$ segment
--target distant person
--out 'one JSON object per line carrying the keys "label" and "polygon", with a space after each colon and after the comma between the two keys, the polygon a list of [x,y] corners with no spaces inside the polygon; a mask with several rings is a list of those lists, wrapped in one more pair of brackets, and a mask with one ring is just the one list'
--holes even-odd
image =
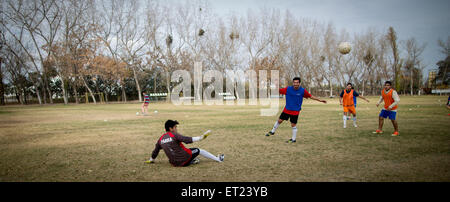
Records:
{"label": "distant person", "polygon": [[177,126],[179,123],[175,120],[167,120],[165,123],[165,127],[166,133],[161,136],[158,140],[153,151],[151,156],[149,160],[145,161],[145,163],[154,163],[156,158],[158,155],[160,150],[163,149],[166,155],[169,159],[170,164],[176,167],[187,166],[199,163],[198,155],[200,155],[218,162],[224,162],[224,154],[222,154],[215,156],[205,150],[197,148],[186,148],[183,143],[189,144],[191,143],[200,141],[205,139],[211,134],[209,130],[201,136],[195,137],[189,137],[183,136],[177,132]]}
{"label": "distant person", "polygon": [[[449,94],[447,105],[447,109],[450,109],[450,96]],[[450,116],[450,112],[448,115]]]}
{"label": "distant person", "polygon": [[359,95],[353,88],[353,87],[352,83],[348,83],[345,89],[341,92],[340,97],[340,104],[341,106],[342,104],[344,113],[343,118],[343,128],[346,128],[346,120],[350,118],[350,114],[354,115],[353,116],[353,123],[354,127],[357,127],[356,120],[356,114],[355,103],[356,97],[361,97],[359,98],[366,100],[364,101],[370,102],[364,97]]}
{"label": "distant person", "polygon": [[148,115],[148,106],[150,102],[150,100],[149,95],[144,92],[142,92],[142,94],[144,97],[144,102],[141,107],[142,113],[142,115]]}
{"label": "distant person", "polygon": [[[357,96],[354,96],[353,98],[354,104],[355,109],[357,105]],[[353,85],[351,89],[354,90],[354,89]],[[349,120],[349,119],[350,118],[346,119]]]}
{"label": "distant person", "polygon": [[396,117],[398,105],[400,99],[396,91],[391,87],[392,83],[390,81],[386,81],[384,85],[384,89],[382,90],[380,99],[378,103],[376,104],[377,108],[384,100],[384,107],[379,115],[379,127],[374,133],[378,134],[382,134],[384,132],[382,131],[384,120],[385,118],[389,118],[391,121],[395,130],[392,136],[397,136],[399,135],[398,128],[398,124],[396,120]]}
{"label": "distant person", "polygon": [[450,95],[449,95],[447,104],[447,108],[450,109]]}
{"label": "distant person", "polygon": [[289,86],[285,88],[279,89],[279,93],[285,95],[286,101],[286,105],[278,120],[275,123],[271,131],[266,134],[266,136],[274,135],[276,130],[281,123],[285,120],[290,120],[292,129],[292,138],[285,142],[288,143],[295,143],[296,141],[297,129],[296,124],[297,126],[298,117],[300,113],[302,104],[304,98],[310,98],[319,102],[326,103],[326,101],[320,99],[313,96],[305,89],[300,86],[301,81],[299,77],[295,77],[293,80],[293,86]]}

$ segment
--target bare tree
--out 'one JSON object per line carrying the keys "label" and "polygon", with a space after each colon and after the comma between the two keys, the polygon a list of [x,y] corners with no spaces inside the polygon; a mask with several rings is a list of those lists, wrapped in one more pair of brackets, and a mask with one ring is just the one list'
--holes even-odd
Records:
{"label": "bare tree", "polygon": [[[118,65],[121,60],[119,51],[122,47],[120,41],[120,32],[123,31],[120,25],[121,18],[125,15],[124,10],[125,8],[121,5],[124,5],[124,0],[100,0],[98,9],[95,10],[96,14],[94,18],[97,28],[95,34],[97,39],[101,41],[105,50],[102,50],[107,53],[112,57]],[[120,84],[122,92],[122,101],[126,102],[127,98],[125,90],[125,82],[124,84],[125,77],[120,77],[118,83]]]}
{"label": "bare tree", "polygon": [[122,6],[124,10],[117,15],[117,25],[119,26],[118,35],[120,46],[121,47],[118,52],[121,60],[127,64],[128,68],[132,70],[134,78],[139,99],[139,101],[142,101],[141,88],[139,81],[139,67],[142,62],[142,58],[145,54],[144,48],[148,45],[149,41],[146,38],[147,31],[144,25],[144,21],[139,18],[142,14],[139,2],[133,1],[125,1]]}
{"label": "bare tree", "polygon": [[397,43],[397,35],[393,27],[389,27],[386,37],[389,43],[393,56],[393,62],[392,67],[394,75],[394,80],[393,78],[394,86],[397,90],[398,89],[400,84],[399,81],[400,77],[400,68],[402,65],[399,56],[399,51]]}
{"label": "bare tree", "polygon": [[[410,76],[410,94],[413,95],[414,93],[413,87],[414,79],[414,71],[417,70],[421,71],[423,67],[421,66],[421,62],[422,62],[420,57],[424,50],[426,46],[426,44],[419,45],[416,39],[414,38],[409,38],[405,43],[405,48],[407,52],[407,58],[405,63],[405,67],[409,68],[410,73],[409,78]],[[420,84],[420,82],[417,83]]]}
{"label": "bare tree", "polygon": [[441,53],[442,53],[447,56],[450,56],[450,36],[448,36],[447,40],[445,42],[441,39],[438,39],[438,44],[440,48],[441,46]]}

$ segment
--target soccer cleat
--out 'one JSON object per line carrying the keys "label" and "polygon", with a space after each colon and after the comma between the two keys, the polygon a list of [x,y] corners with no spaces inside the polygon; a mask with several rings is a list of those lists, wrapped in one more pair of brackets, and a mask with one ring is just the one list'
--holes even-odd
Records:
{"label": "soccer cleat", "polygon": [[346,124],[345,125],[344,123],[343,128],[346,128]]}
{"label": "soccer cleat", "polygon": [[355,128],[358,127],[356,123],[353,124]]}
{"label": "soccer cleat", "polygon": [[148,160],[143,163],[150,164],[154,163],[154,161],[153,161]]}
{"label": "soccer cleat", "polygon": [[198,164],[200,161],[200,159],[196,158],[192,161],[192,164]]}
{"label": "soccer cleat", "polygon": [[372,133],[376,134],[382,134],[384,132],[382,131],[377,129],[375,132]]}
{"label": "soccer cleat", "polygon": [[394,136],[398,136],[399,135],[398,131],[396,131],[391,135]]}
{"label": "soccer cleat", "polygon": [[224,156],[226,155],[222,154],[219,154],[218,159],[219,157],[220,162],[223,162],[224,160]]}
{"label": "soccer cleat", "polygon": [[276,133],[272,133],[271,131],[267,133],[266,136],[274,135]]}
{"label": "soccer cleat", "polygon": [[286,141],[286,143],[295,143],[297,141],[295,140],[289,139],[291,140]]}

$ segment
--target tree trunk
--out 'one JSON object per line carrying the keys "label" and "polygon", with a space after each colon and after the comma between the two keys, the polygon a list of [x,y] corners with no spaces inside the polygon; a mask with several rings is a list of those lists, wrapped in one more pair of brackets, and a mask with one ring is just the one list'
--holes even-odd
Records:
{"label": "tree trunk", "polygon": [[138,79],[136,71],[135,66],[132,66],[133,73],[136,86],[138,94],[139,100],[139,102],[143,101],[142,99],[141,90]]}
{"label": "tree trunk", "polygon": [[410,76],[411,78],[410,87],[411,93],[410,91],[412,97],[413,95],[413,68],[411,68],[411,72]]}
{"label": "tree trunk", "polygon": [[39,90],[38,85],[37,87],[33,81],[33,86],[35,89],[36,94],[38,99],[39,104],[42,105],[42,101]]}
{"label": "tree trunk", "polygon": [[329,83],[330,91],[330,97],[334,96],[333,95],[333,90],[331,82],[331,78],[328,82]]}
{"label": "tree trunk", "polygon": [[125,89],[125,85],[122,78],[119,80],[121,80],[120,85],[121,83],[122,95],[122,100],[123,102],[127,102],[126,92]]}
{"label": "tree trunk", "polygon": [[45,97],[46,93],[47,93],[49,97],[50,104],[53,104],[53,100],[51,91],[49,87],[49,86],[48,82],[49,83],[47,75],[47,72],[44,64],[42,63],[41,62],[43,69],[42,78],[43,82],[44,86],[43,84],[44,95]]}
{"label": "tree trunk", "polygon": [[61,88],[63,92],[63,94],[64,104],[67,105],[68,103],[68,99],[65,86],[65,81],[62,75],[60,74],[59,76],[61,80]]}
{"label": "tree trunk", "polygon": [[105,98],[105,102],[108,103],[109,102],[108,97],[108,92],[109,91],[105,90],[105,95],[104,93]]}
{"label": "tree trunk", "polygon": [[23,99],[25,104],[28,104],[27,97],[26,89],[24,88],[22,88],[23,94]]}
{"label": "tree trunk", "polygon": [[94,104],[96,104],[96,100],[94,95],[92,91],[87,84],[86,79],[85,81],[84,77],[81,78],[85,86],[88,90],[90,94],[92,99],[93,99]]}
{"label": "tree trunk", "polygon": [[77,86],[75,82],[73,82],[73,91],[75,99],[75,103],[78,104],[79,104],[79,99],[77,90]]}
{"label": "tree trunk", "polygon": [[1,59],[0,61],[0,105],[5,105],[4,94],[4,90],[3,77],[1,67]]}
{"label": "tree trunk", "polygon": [[154,80],[154,93],[156,93],[157,85],[157,81],[156,83],[157,79],[156,81],[157,77],[157,73],[155,73]]}
{"label": "tree trunk", "polygon": [[127,102],[127,99],[125,89],[123,85],[122,86],[122,102]]}
{"label": "tree trunk", "polygon": [[43,90],[42,88],[43,92],[43,98],[44,104],[47,104],[47,95],[45,90],[45,86],[42,80],[42,78],[41,76],[40,86],[42,86]]}
{"label": "tree trunk", "polygon": [[49,97],[50,103],[50,104],[54,104],[53,103],[52,93],[50,89],[47,80],[45,83],[47,92]]}
{"label": "tree trunk", "polygon": [[169,73],[170,72],[166,71],[166,87],[167,91],[166,102],[169,102],[170,100],[170,78]]}

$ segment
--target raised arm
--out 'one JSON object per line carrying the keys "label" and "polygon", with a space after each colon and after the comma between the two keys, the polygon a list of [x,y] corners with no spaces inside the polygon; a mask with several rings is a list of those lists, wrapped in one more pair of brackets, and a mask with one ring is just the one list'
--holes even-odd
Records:
{"label": "raised arm", "polygon": [[370,101],[363,96],[359,95],[358,97],[368,102]]}
{"label": "raised arm", "polygon": [[326,100],[322,100],[316,97],[311,95],[310,99],[312,99],[323,103],[327,103],[327,101]]}

